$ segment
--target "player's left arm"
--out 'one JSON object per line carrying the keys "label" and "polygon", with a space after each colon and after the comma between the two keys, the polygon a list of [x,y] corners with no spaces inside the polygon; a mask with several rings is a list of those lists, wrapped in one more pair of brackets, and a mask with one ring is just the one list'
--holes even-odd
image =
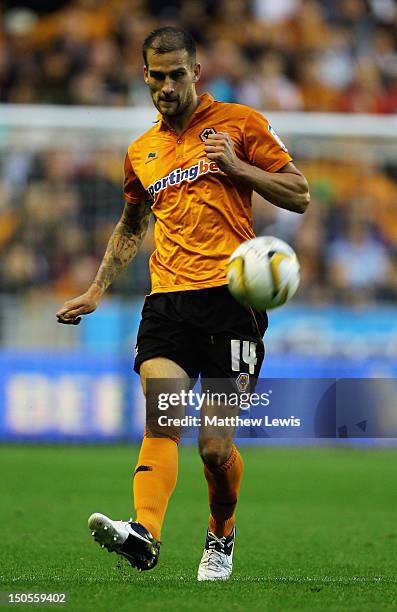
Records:
{"label": "player's left arm", "polygon": [[209,159],[216,162],[220,169],[228,175],[243,182],[268,201],[277,206],[295,212],[304,213],[310,201],[309,187],[306,179],[292,162],[288,162],[276,172],[269,172],[245,162],[237,157],[232,140],[229,134],[224,132],[219,132],[209,136],[205,142],[205,151]]}

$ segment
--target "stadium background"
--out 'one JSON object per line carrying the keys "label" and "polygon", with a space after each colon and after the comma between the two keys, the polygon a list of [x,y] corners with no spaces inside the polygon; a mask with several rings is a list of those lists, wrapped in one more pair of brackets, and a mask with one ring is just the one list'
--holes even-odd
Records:
{"label": "stadium background", "polygon": [[219,99],[250,104],[265,113],[309,179],[313,203],[303,217],[283,212],[258,199],[254,202],[257,234],[274,234],[294,244],[302,264],[302,284],[296,300],[271,314],[263,377],[331,378],[354,377],[362,392],[351,413],[346,434],[363,436],[361,409],[377,413],[364,401],[375,377],[381,377],[382,403],[388,410],[380,426],[384,436],[396,429],[394,382],[397,370],[397,165],[397,8],[394,0],[189,0],[81,0],[74,2],[0,1],[0,339],[1,591],[68,592],[69,610],[211,610],[320,610],[368,612],[397,609],[395,563],[396,448],[383,448],[391,439],[349,440],[297,440],[295,447],[270,444],[242,448],[246,468],[238,512],[238,541],[234,577],[227,585],[195,583],[208,509],[201,464],[193,445],[182,445],[178,484],[168,511],[159,566],[145,577],[132,572],[90,544],[86,517],[96,509],[118,519],[131,514],[131,472],[136,460],[143,417],[138,378],[132,371],[133,347],[143,296],[148,289],[147,259],[153,246],[151,230],[135,262],[115,284],[98,310],[76,327],[66,328],[56,323],[55,313],[64,300],[85,290],[94,275],[110,233],[122,207],[122,162],[127,144],[153,121],[154,113],[141,77],[141,42],[150,29],[174,22],[190,29],[197,39],[204,72],[200,90],[209,90]]}
{"label": "stadium background", "polygon": [[189,29],[197,39],[204,72],[199,91],[208,90],[220,100],[249,104],[265,112],[309,179],[313,203],[303,218],[254,199],[256,234],[274,234],[293,244],[302,263],[302,285],[293,303],[271,314],[263,377],[386,377],[396,375],[397,323],[395,302],[397,295],[397,125],[394,114],[397,106],[396,2],[349,0],[337,3],[315,0],[238,0],[177,2],[80,0],[76,2],[41,3],[40,13],[30,2],[2,2],[1,7],[0,52],[0,275],[1,282],[0,307],[0,436],[4,439],[139,439],[142,422],[142,401],[137,376],[131,372],[132,355],[143,297],[149,287],[147,261],[154,244],[151,230],[134,263],[112,288],[97,312],[75,329],[58,326],[53,315],[65,299],[83,292],[93,278],[108,238],[122,207],[122,160],[127,144],[152,123],[155,114],[141,76],[141,43],[147,31],[167,23],[177,23]]}

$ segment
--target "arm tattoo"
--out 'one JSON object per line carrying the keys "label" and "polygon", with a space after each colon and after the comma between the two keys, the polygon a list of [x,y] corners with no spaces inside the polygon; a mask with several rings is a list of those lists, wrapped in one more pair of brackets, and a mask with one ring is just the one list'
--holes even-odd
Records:
{"label": "arm tattoo", "polygon": [[132,261],[138,250],[147,231],[151,210],[151,202],[143,202],[137,205],[125,204],[124,211],[111,236],[108,243],[105,254],[93,283],[103,294],[109,286],[123,269]]}

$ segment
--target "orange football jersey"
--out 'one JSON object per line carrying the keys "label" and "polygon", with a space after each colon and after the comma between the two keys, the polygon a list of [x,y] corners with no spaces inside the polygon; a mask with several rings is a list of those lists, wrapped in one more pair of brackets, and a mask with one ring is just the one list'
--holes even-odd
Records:
{"label": "orange football jersey", "polygon": [[126,201],[132,205],[150,197],[155,221],[155,249],[150,259],[150,269],[153,293],[209,288],[227,284],[225,270],[228,259],[237,246],[246,240],[254,237],[252,226],[251,189],[220,171],[216,163],[208,160],[204,150],[205,137],[212,132],[229,132],[237,155],[241,160],[270,172],[275,172],[288,163],[292,158],[265,118],[258,112],[246,106],[215,101],[209,94],[204,94],[189,123],[181,135],[177,135],[160,116],[154,126],[129,146],[125,161],[124,192]]}

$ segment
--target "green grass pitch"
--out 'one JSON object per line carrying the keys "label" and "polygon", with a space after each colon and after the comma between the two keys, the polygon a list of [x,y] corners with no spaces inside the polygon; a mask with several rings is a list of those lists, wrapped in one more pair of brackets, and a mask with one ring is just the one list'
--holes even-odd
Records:
{"label": "green grass pitch", "polygon": [[238,534],[233,578],[227,583],[196,583],[197,565],[201,556],[208,512],[206,487],[199,459],[194,447],[181,447],[179,481],[167,514],[159,565],[154,571],[140,574],[114,554],[109,554],[92,541],[87,526],[87,518],[94,510],[105,513],[116,519],[128,518],[131,512],[131,471],[137,456],[137,447],[41,447],[5,446],[0,451],[2,490],[0,505],[1,520],[0,591],[67,592],[67,610],[236,611],[272,611],[305,610],[364,611],[397,610],[397,450],[329,448],[243,448],[245,471],[238,512]]}

